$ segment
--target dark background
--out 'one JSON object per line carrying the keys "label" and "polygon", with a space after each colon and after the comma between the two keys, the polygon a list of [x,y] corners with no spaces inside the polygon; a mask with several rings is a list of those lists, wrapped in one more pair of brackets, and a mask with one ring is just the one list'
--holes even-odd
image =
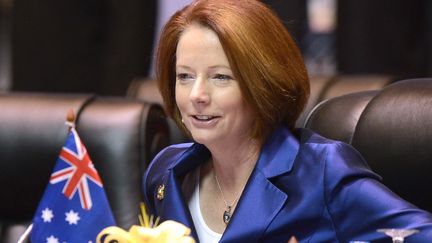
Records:
{"label": "dark background", "polygon": [[[158,5],[156,0],[31,0],[0,0],[4,2],[9,1],[12,7],[6,12],[3,3],[2,20],[10,21],[11,59],[11,81],[10,90],[19,91],[79,92],[89,92],[114,95],[124,95],[130,83],[135,77],[149,77]],[[334,51],[337,74],[386,74],[399,78],[432,76],[432,1],[426,0],[361,0],[340,0],[337,4],[337,29],[332,35],[334,39]],[[279,16],[304,52],[305,48],[303,40],[308,30],[305,0],[264,0]]]}

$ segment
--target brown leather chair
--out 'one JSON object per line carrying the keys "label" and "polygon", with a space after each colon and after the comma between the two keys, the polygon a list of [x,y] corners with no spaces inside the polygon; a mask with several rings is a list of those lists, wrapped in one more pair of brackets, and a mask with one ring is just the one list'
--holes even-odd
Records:
{"label": "brown leather chair", "polygon": [[[146,102],[160,104],[162,107],[163,103],[163,100],[158,88],[156,80],[152,79],[140,78],[136,78],[130,83],[127,93],[127,97],[129,97],[145,101]],[[169,118],[167,120],[170,132],[170,139],[169,144],[175,144],[182,143],[191,141],[191,138],[180,129],[176,124],[173,119]]]}
{"label": "brown leather chair", "polygon": [[296,127],[300,127],[304,126],[304,124],[310,111],[320,102],[322,101],[322,95],[321,95],[327,88],[332,81],[334,77],[330,76],[316,76],[310,78],[310,95],[307,103],[303,111],[300,115],[296,122]]}
{"label": "brown leather chair", "polygon": [[361,75],[347,75],[325,76],[315,76],[310,78],[310,96],[307,104],[303,112],[300,116],[296,123],[297,127],[302,127],[304,126],[308,115],[315,106],[321,102],[331,98],[357,92],[363,91],[380,90],[387,85],[393,82],[393,78],[389,75],[365,74]]}
{"label": "brown leather chair", "polygon": [[92,160],[102,179],[116,221],[119,226],[127,229],[133,224],[138,224],[139,204],[142,200],[141,179],[147,165],[155,154],[168,144],[169,136],[168,128],[162,108],[157,105],[120,97],[101,97],[88,95],[47,94],[41,93],[8,93],[0,95],[0,181],[1,189],[0,214],[0,241],[5,243],[16,242],[19,236],[23,233],[26,226],[30,223],[39,201],[47,185],[56,160],[67,136],[67,129],[64,124],[68,110],[73,109],[77,115],[76,128],[87,149]]}
{"label": "brown leather chair", "polygon": [[312,129],[325,137],[350,143],[356,126],[361,114],[369,102],[379,91],[363,91],[361,92],[353,93],[325,100],[314,107],[307,117],[305,127]]}
{"label": "brown leather chair", "polygon": [[318,105],[309,115],[306,126],[322,135],[350,143],[359,151],[370,165],[372,169],[383,177],[383,183],[403,198],[424,209],[432,211],[432,195],[430,188],[432,181],[432,78],[424,78],[399,81],[387,86],[380,91],[375,91],[356,93],[330,99]]}

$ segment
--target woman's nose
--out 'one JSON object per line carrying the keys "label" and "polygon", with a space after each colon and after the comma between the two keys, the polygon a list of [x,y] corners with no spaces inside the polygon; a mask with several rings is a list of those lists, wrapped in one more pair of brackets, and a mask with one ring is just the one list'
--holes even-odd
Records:
{"label": "woman's nose", "polygon": [[190,100],[194,103],[208,103],[210,99],[210,91],[208,85],[208,84],[205,79],[199,78],[198,78],[193,85],[190,94]]}

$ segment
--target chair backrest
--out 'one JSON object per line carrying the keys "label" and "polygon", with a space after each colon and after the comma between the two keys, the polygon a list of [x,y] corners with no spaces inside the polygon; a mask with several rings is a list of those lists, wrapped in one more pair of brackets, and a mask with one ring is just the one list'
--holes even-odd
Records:
{"label": "chair backrest", "polygon": [[392,82],[393,78],[388,75],[338,75],[334,76],[326,76],[310,77],[310,96],[307,104],[304,110],[296,122],[296,127],[304,127],[308,115],[315,106],[321,102],[331,98],[362,91],[366,91],[379,90]]}
{"label": "chair backrest", "polygon": [[350,143],[356,126],[360,116],[368,103],[379,91],[361,91],[363,92],[353,93],[325,100],[314,107],[307,117],[305,127],[312,129],[321,135],[325,137]]}
{"label": "chair backrest", "polygon": [[142,200],[141,181],[142,175],[152,157],[161,149],[167,145],[169,140],[169,131],[163,111],[159,105],[146,103],[141,101],[118,97],[100,97],[89,95],[77,95],[32,93],[7,93],[0,95],[0,180],[1,189],[0,216],[0,242],[16,242],[18,235],[22,233],[25,225],[30,222],[47,184],[56,160],[67,135],[67,129],[64,123],[68,110],[73,109],[77,115],[76,128],[87,149],[92,160],[102,179],[112,209],[118,225],[127,229],[133,224],[138,224],[139,204]]}
{"label": "chair backrest", "polygon": [[352,93],[363,91],[380,90],[394,81],[392,76],[388,75],[382,75],[364,74],[362,75],[339,75],[333,78],[332,80],[320,94],[320,101],[325,100],[331,98],[336,97],[347,94]]}
{"label": "chair backrest", "polygon": [[385,87],[379,91],[361,92],[333,98],[321,103],[312,111],[307,120],[306,126],[324,136],[352,144],[362,154],[373,170],[383,177],[383,183],[403,198],[424,209],[432,211],[432,193],[428,193],[430,185],[432,185],[432,141],[432,78],[399,81]]}
{"label": "chair backrest", "polygon": [[[151,79],[143,78],[137,77],[139,78],[134,79],[129,86],[127,93],[127,97],[135,98],[146,102],[155,103],[163,105],[163,100],[161,95],[158,89],[156,79]],[[175,144],[187,142],[191,142],[191,138],[186,134],[178,127],[173,119],[169,118],[167,120],[170,132],[170,144]]]}
{"label": "chair backrest", "polygon": [[303,126],[307,118],[307,116],[312,109],[322,100],[321,95],[327,88],[334,78],[335,77],[329,76],[318,76],[314,77],[310,77],[310,95],[307,103],[303,111],[300,115],[296,122],[296,126],[299,127]]}
{"label": "chair backrest", "polygon": [[383,182],[402,197],[422,208],[432,211],[432,194],[430,190],[432,183],[432,78],[400,81],[384,89],[371,100],[363,112],[356,127],[352,141],[353,146],[357,148],[375,171],[383,177]]}

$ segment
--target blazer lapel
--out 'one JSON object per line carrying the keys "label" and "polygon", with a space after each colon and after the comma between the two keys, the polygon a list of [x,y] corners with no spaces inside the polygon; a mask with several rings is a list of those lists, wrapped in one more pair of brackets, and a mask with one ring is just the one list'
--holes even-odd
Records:
{"label": "blazer lapel", "polygon": [[299,148],[299,141],[287,129],[279,128],[275,132],[264,146],[262,150],[256,166],[250,177],[247,185],[235,210],[231,220],[220,242],[255,242],[259,241],[269,225],[284,206],[289,198],[289,196],[272,183],[270,179],[287,173],[291,170]]}
{"label": "blazer lapel", "polygon": [[232,218],[220,242],[257,242],[261,237],[267,227],[282,208],[288,196],[271,183],[263,174],[256,170],[251,177],[239,203],[237,206]]}
{"label": "blazer lapel", "polygon": [[166,220],[173,219],[178,222],[183,224],[191,229],[191,235],[194,239],[198,239],[194,225],[189,211],[188,206],[183,198],[182,192],[181,191],[181,187],[178,182],[172,170],[170,170],[165,186],[165,196],[163,200],[164,201],[161,206],[161,216],[163,221]]}
{"label": "blazer lapel", "polygon": [[164,197],[161,201],[160,208],[160,215],[162,220],[174,219],[179,222],[190,228],[192,237],[198,239],[196,232],[188,206],[184,199],[181,188],[181,178],[188,172],[194,169],[200,164],[208,159],[210,155],[207,149],[202,145],[198,144],[194,144],[186,151],[168,171],[166,178],[163,183],[165,188]]}

